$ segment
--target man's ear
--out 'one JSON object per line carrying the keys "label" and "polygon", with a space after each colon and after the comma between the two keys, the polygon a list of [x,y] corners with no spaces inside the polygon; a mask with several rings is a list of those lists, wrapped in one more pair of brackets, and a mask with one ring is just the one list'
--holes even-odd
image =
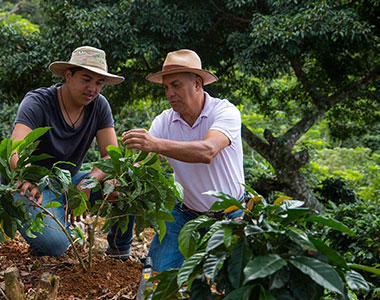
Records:
{"label": "man's ear", "polygon": [[195,84],[196,90],[202,89],[203,82],[201,78],[198,76],[195,78]]}
{"label": "man's ear", "polygon": [[70,78],[71,80],[72,74],[71,70],[67,69],[64,71],[64,75],[65,81],[68,81]]}

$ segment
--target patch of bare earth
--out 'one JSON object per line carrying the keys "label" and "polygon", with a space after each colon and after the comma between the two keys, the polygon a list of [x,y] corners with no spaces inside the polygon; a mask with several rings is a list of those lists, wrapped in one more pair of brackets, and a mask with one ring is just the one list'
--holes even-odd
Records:
{"label": "patch of bare earth", "polygon": [[[153,236],[154,232],[150,229],[146,229],[142,234],[140,239],[134,238],[130,258],[125,261],[109,258],[103,254],[106,249],[107,243],[104,235],[98,235],[95,250],[95,254],[92,267],[84,271],[71,248],[64,254],[58,257],[40,257],[34,256],[28,245],[19,234],[14,240],[0,243],[0,299],[5,299],[4,294],[5,287],[4,280],[4,272],[7,268],[12,266],[18,269],[23,283],[25,292],[28,300],[33,298],[36,292],[36,288],[42,274],[47,272],[53,275],[59,276],[60,286],[58,292],[57,300],[114,299],[134,299],[136,294],[141,275],[142,267],[140,259],[146,257],[149,244]],[[87,266],[86,248],[79,247],[81,254]]]}

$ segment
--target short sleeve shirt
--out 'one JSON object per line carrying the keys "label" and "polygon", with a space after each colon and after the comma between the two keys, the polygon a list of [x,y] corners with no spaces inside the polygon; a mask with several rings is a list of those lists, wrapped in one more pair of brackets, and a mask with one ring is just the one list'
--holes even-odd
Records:
{"label": "short sleeve shirt", "polygon": [[241,197],[244,191],[243,182],[244,184],[243,157],[241,135],[241,118],[239,110],[227,100],[223,100],[211,97],[205,92],[206,98],[204,107],[200,115],[193,125],[191,126],[181,118],[180,114],[171,109],[166,110],[154,119],[149,133],[158,138],[168,139],[178,141],[190,141],[203,140],[209,130],[213,129],[221,132],[227,136],[230,141],[230,145],[223,149],[213,160],[210,164],[200,163],[188,163],[167,157],[174,171],[174,177],[184,188],[184,201],[187,206],[194,210],[201,212],[207,211],[218,198],[203,194],[203,193],[211,190],[226,193],[237,199]]}
{"label": "short sleeve shirt", "polygon": [[53,159],[47,159],[35,163],[50,168],[56,161],[64,161],[74,163],[75,167],[68,164],[60,164],[58,167],[69,170],[73,176],[78,172],[83,162],[85,156],[98,130],[114,126],[114,122],[111,109],[109,104],[105,97],[100,94],[89,104],[84,107],[84,117],[80,126],[74,129],[67,124],[61,111],[58,100],[57,93],[57,86],[53,86],[48,88],[41,88],[28,92],[22,101],[19,107],[14,124],[21,123],[27,126],[33,130],[40,127],[53,127],[40,138],[40,144],[34,154],[37,155],[43,153],[48,154],[54,157]]}

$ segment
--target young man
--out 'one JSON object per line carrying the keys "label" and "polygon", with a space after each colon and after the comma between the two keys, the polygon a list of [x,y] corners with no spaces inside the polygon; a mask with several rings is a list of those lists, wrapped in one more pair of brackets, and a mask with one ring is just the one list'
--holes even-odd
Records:
{"label": "young man", "polygon": [[[171,109],[165,111],[155,118],[149,131],[142,129],[134,129],[123,133],[123,143],[129,147],[148,152],[155,152],[167,157],[174,171],[174,178],[184,187],[184,205],[178,203],[172,212],[175,222],[166,223],[167,233],[160,244],[156,235],[153,239],[148,256],[152,257],[154,270],[159,272],[172,268],[179,268],[185,260],[178,249],[178,235],[181,229],[186,222],[203,214],[213,215],[218,217],[222,214],[206,212],[218,198],[203,194],[210,190],[224,192],[238,199],[243,199],[244,189],[243,159],[241,137],[241,119],[239,110],[228,101],[214,98],[203,90],[203,86],[214,82],[219,79],[209,72],[202,69],[200,57],[193,51],[185,49],[169,53],[163,65],[162,71],[148,76],[147,80],[163,85]],[[238,218],[243,214],[240,209],[225,216],[229,218]]]}
{"label": "young man", "polygon": [[[71,172],[73,183],[90,197],[91,190],[81,188],[81,183],[85,178],[94,177],[101,183],[107,174],[95,167],[89,172],[79,171],[85,156],[94,138],[96,138],[102,159],[108,159],[106,148],[109,145],[118,145],[111,109],[105,97],[100,94],[103,85],[112,85],[121,83],[125,78],[108,73],[105,52],[99,49],[87,46],[83,46],[74,50],[69,62],[60,61],[54,62],[48,67],[51,72],[65,79],[65,83],[52,86],[48,88],[41,88],[28,92],[21,103],[17,113],[11,138],[22,141],[29,132],[36,128],[48,126],[52,128],[40,138],[40,144],[35,154],[47,153],[54,157],[37,163],[49,168],[57,161],[68,161],[76,165],[62,164],[58,166]],[[69,245],[69,240],[50,217],[45,217],[45,227],[42,234],[36,234],[38,238],[30,238],[22,231],[23,236],[37,255],[57,256],[63,253]],[[61,203],[60,207],[54,208],[54,212],[62,224],[66,224],[64,207],[65,203],[64,194],[56,200],[54,194],[46,190],[40,194],[36,182],[20,182],[20,193],[15,195],[16,200],[28,197],[35,200],[43,206],[50,201],[57,201]],[[116,232],[116,226],[108,235],[109,246],[107,252],[111,255],[129,255],[134,220],[131,216],[127,232],[121,236],[121,232]],[[27,208],[34,218],[38,210],[27,204]],[[18,156],[14,156],[10,165],[15,168]],[[24,224],[26,229],[29,224]]]}

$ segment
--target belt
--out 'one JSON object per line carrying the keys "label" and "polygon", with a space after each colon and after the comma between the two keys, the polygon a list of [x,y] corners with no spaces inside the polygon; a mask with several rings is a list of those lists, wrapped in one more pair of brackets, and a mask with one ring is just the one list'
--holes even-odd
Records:
{"label": "belt", "polygon": [[179,209],[187,211],[193,214],[198,217],[199,216],[203,215],[208,217],[220,219],[222,218],[224,214],[224,210],[217,211],[213,211],[209,212],[210,211],[204,212],[199,212],[192,209],[188,207],[184,204],[177,203],[177,206]]}

